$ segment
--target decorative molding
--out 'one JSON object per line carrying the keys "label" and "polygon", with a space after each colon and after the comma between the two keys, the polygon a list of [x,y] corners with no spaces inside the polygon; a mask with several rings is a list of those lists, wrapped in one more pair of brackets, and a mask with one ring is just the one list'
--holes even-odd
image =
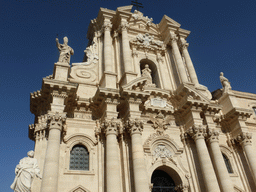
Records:
{"label": "decorative molding", "polygon": [[113,119],[104,119],[101,123],[101,129],[106,135],[113,134],[118,135],[122,129],[123,128],[122,123],[119,119],[111,118]]}
{"label": "decorative molding", "polygon": [[76,187],[69,191],[70,192],[91,192],[89,190],[80,185]]}
{"label": "decorative molding", "polygon": [[210,143],[215,142],[219,142],[219,132],[217,130],[211,129],[212,130],[208,130],[208,140]]}

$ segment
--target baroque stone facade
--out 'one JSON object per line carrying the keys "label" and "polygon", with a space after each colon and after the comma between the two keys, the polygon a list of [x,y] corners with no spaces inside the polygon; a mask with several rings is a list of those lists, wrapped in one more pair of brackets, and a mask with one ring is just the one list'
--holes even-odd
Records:
{"label": "baroque stone facade", "polygon": [[159,24],[153,23],[153,19],[138,11],[131,12],[132,6],[119,7],[116,11],[101,8],[96,19],[91,20],[87,35],[90,43],[86,49],[84,61],[79,63],[70,63],[70,58],[74,52],[72,48],[67,45],[67,38],[64,38],[64,45],[57,43],[60,53],[60,59],[54,66],[53,74],[43,79],[42,89],[31,94],[31,103],[30,110],[35,116],[35,123],[29,126],[29,138],[35,141],[35,155],[42,173],[42,180],[36,178],[32,184],[32,192],[139,192],[160,191],[206,192],[256,191],[256,159],[254,151],[256,147],[255,135],[256,131],[256,95],[232,90],[228,79],[224,77],[222,72],[220,78],[223,88],[210,93],[206,86],[200,85],[188,51],[188,44],[186,39],[191,32],[181,28],[179,23],[164,15]]}

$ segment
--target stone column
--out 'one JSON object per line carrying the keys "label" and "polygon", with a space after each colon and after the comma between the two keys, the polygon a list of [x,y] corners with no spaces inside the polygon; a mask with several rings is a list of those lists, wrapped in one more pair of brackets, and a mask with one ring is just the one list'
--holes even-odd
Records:
{"label": "stone column", "polygon": [[120,123],[113,119],[111,120],[105,120],[102,124],[102,128],[104,129],[106,136],[106,174],[105,176],[106,178],[107,192],[121,192],[121,181],[122,183],[120,168],[119,154],[117,137],[118,133],[118,129],[120,128]]}
{"label": "stone column", "polygon": [[256,185],[256,161],[255,152],[253,148],[251,138],[252,140],[252,133],[244,133],[244,132],[237,136],[237,139],[241,145],[245,153],[248,164],[255,183]]}
{"label": "stone column", "polygon": [[132,66],[131,55],[130,47],[129,42],[128,34],[127,30],[128,26],[128,22],[126,20],[122,19],[120,26],[122,34],[122,42],[123,56],[124,66],[125,72],[133,72]]}
{"label": "stone column", "polygon": [[206,191],[209,192],[218,192],[220,191],[217,180],[211,161],[207,147],[205,141],[206,132],[205,128],[204,128],[199,125],[200,126],[192,126],[194,127],[190,128],[189,133],[191,135],[195,142],[199,160],[200,165],[202,173]]}
{"label": "stone column", "polygon": [[187,49],[188,45],[189,45],[184,38],[181,38],[181,43],[182,53],[185,59],[185,60],[188,70],[192,83],[196,84],[194,85],[197,86],[199,84],[195,69],[194,68],[193,64]]}
{"label": "stone column", "polygon": [[110,32],[112,27],[110,20],[105,19],[104,22],[103,26],[104,32],[104,57],[105,71],[110,72],[115,72],[113,71],[112,58],[112,40]]}
{"label": "stone column", "polygon": [[163,67],[163,58],[160,52],[157,52],[157,59],[159,66],[160,71],[161,73],[160,77],[162,86],[164,89],[168,89],[168,87],[167,83],[169,83],[165,80],[166,78],[165,73]]}
{"label": "stone column", "polygon": [[170,34],[170,35],[172,50],[172,52],[176,61],[177,69],[178,67],[178,72],[180,76],[181,80],[181,82],[188,82],[188,77],[187,77],[184,65],[182,59],[177,43],[178,38],[177,37],[172,31]]}
{"label": "stone column", "polygon": [[220,149],[219,144],[219,140],[218,135],[219,137],[219,132],[215,130],[211,130],[208,134],[209,134],[208,142],[209,142],[212,154],[212,158],[215,169],[218,179],[219,184],[222,192],[230,192],[234,190],[232,182],[230,179],[228,171],[224,161],[223,156]]}
{"label": "stone column", "polygon": [[147,175],[146,167],[144,157],[141,134],[142,134],[143,127],[143,123],[138,121],[137,119],[133,120],[128,120],[126,126],[131,135],[132,151],[133,168],[134,176],[135,192],[149,192],[149,185]]}
{"label": "stone column", "polygon": [[49,133],[46,152],[43,173],[41,188],[41,192],[57,192],[58,188],[58,183],[59,163],[59,156],[61,137],[61,133],[63,128],[63,124],[65,120],[66,116],[65,114],[61,114],[61,116],[58,112],[54,114],[49,114],[48,118],[49,122]]}

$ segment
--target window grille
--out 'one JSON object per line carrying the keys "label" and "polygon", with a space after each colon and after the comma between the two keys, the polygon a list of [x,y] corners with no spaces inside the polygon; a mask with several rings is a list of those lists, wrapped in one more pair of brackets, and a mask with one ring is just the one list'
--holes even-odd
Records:
{"label": "window grille", "polygon": [[89,153],[86,147],[85,147],[81,145],[75,145],[72,149],[70,153],[70,170],[89,170]]}
{"label": "window grille", "polygon": [[233,173],[233,171],[230,161],[226,155],[222,154],[223,156],[224,161],[226,165],[228,172],[229,173]]}

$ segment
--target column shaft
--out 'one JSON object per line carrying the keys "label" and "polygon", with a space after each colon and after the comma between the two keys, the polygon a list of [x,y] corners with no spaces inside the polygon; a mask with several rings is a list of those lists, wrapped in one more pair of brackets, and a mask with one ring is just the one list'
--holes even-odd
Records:
{"label": "column shaft", "polygon": [[171,37],[171,41],[172,51],[175,59],[179,74],[180,74],[181,82],[188,82],[188,80],[185,69],[182,59],[177,43],[177,39],[176,35],[172,34]]}
{"label": "column shaft", "polygon": [[146,169],[145,165],[144,154],[142,145],[142,141],[140,133],[132,133],[131,137],[132,141],[132,157],[133,161],[134,177],[135,188],[135,192],[145,192],[149,191],[149,186],[148,182]]}
{"label": "column shaft", "polygon": [[187,46],[186,46],[182,48],[183,53],[186,63],[188,70],[192,83],[195,83],[193,84],[197,85],[199,84],[195,69],[194,68],[193,64],[187,49]]}
{"label": "column shaft", "polygon": [[243,143],[242,145],[245,153],[246,155],[247,160],[252,174],[255,184],[256,184],[256,162],[255,151],[253,149],[252,145],[250,144]]}
{"label": "column shaft", "polygon": [[106,137],[106,172],[107,188],[107,192],[121,192],[121,182],[120,165],[118,153],[118,145],[117,141],[116,134],[107,134]]}
{"label": "column shaft", "polygon": [[222,192],[230,192],[234,190],[233,185],[230,179],[228,171],[224,161],[223,156],[220,150],[219,144],[217,141],[211,142],[210,140],[210,147],[212,152],[213,160],[213,161],[217,175],[220,186]]}
{"label": "column shaft", "polygon": [[218,184],[214,171],[211,161],[206,144],[204,138],[205,137],[199,137],[194,139],[196,144],[196,147],[200,164],[205,186],[207,192],[220,192]]}
{"label": "column shaft", "polygon": [[122,44],[123,54],[124,66],[125,72],[133,72],[131,58],[131,54],[129,42],[127,30],[125,27],[123,27],[122,32]]}
{"label": "column shaft", "polygon": [[58,184],[59,163],[60,140],[61,134],[61,129],[56,128],[52,128],[50,127],[48,140],[45,158],[45,162],[44,166],[43,175],[42,179],[41,192],[57,192]]}
{"label": "column shaft", "polygon": [[105,25],[104,34],[104,57],[105,71],[111,72],[115,72],[113,70],[112,62],[113,64],[112,59],[112,40],[110,32],[110,24],[106,26]]}

